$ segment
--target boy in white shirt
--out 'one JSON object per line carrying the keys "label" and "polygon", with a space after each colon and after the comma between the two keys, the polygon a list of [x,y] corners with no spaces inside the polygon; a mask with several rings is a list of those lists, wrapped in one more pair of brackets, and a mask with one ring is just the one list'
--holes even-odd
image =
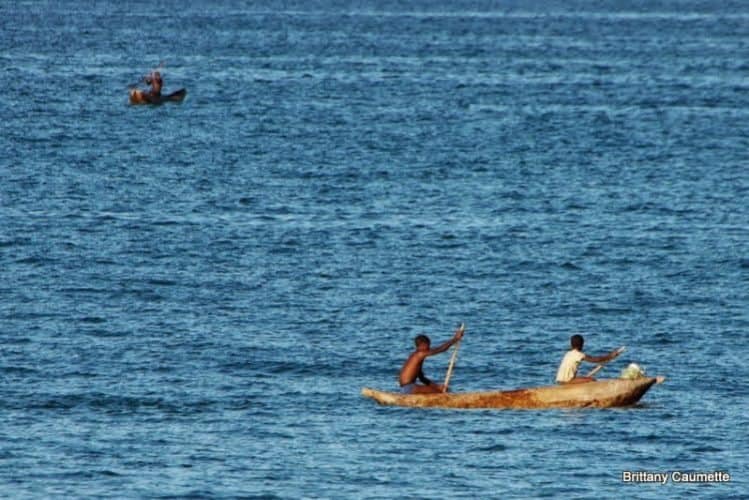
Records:
{"label": "boy in white shirt", "polygon": [[562,384],[589,382],[595,380],[593,377],[577,377],[577,370],[582,361],[594,363],[604,363],[612,360],[618,356],[621,352],[619,349],[612,351],[608,354],[600,356],[589,356],[582,352],[584,341],[583,337],[578,334],[574,334],[570,339],[572,349],[565,354],[559,367],[556,377],[557,383]]}

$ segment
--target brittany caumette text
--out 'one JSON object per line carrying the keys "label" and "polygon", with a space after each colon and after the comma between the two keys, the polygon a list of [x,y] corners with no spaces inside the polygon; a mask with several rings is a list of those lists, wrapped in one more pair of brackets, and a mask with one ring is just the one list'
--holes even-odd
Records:
{"label": "brittany caumette text", "polygon": [[731,478],[730,473],[723,471],[702,472],[672,471],[659,472],[645,471],[622,471],[622,481],[629,483],[659,483],[664,485],[670,481],[674,483],[715,483],[730,482]]}

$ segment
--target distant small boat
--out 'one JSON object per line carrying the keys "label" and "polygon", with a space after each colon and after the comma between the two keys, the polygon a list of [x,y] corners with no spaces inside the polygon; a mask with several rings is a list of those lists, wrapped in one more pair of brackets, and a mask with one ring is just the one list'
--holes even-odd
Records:
{"label": "distant small boat", "polygon": [[168,95],[162,95],[156,99],[148,93],[134,88],[129,90],[129,101],[131,105],[142,105],[146,104],[153,105],[160,105],[169,102],[181,103],[184,99],[187,92],[185,88],[180,89]]}
{"label": "distant small boat", "polygon": [[383,405],[426,408],[481,409],[542,409],[565,408],[607,408],[634,405],[654,385],[664,382],[665,377],[645,377],[632,380],[622,379],[609,379],[585,383],[549,386],[502,391],[428,394],[404,394],[365,388],[361,391],[362,395],[373,399]]}

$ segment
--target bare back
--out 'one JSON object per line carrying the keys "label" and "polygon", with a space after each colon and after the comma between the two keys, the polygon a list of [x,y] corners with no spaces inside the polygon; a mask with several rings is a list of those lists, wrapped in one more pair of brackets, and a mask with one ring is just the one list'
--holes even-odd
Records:
{"label": "bare back", "polygon": [[405,362],[400,372],[399,378],[399,382],[401,386],[407,385],[415,382],[422,370],[423,363],[430,351],[419,351],[417,350],[412,353]]}

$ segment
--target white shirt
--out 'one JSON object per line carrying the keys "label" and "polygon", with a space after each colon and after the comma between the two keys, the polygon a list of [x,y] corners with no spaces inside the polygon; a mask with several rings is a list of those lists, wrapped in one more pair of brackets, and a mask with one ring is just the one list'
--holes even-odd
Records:
{"label": "white shirt", "polygon": [[579,366],[585,356],[584,352],[575,349],[572,349],[565,354],[559,367],[556,377],[556,382],[568,382],[575,378]]}

